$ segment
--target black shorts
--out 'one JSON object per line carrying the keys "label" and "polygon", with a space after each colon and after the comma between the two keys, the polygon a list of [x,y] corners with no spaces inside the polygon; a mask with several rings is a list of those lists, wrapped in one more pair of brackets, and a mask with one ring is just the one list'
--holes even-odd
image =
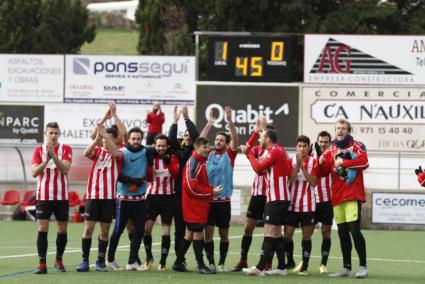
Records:
{"label": "black shorts", "polygon": [[210,206],[208,214],[208,218],[207,225],[210,226],[216,226],[220,228],[229,228],[230,226],[231,212],[231,203],[230,201],[227,201],[223,202],[210,202]]}
{"label": "black shorts", "polygon": [[252,196],[249,203],[246,216],[249,218],[257,220],[262,220],[264,216],[264,211],[267,199],[267,197],[265,196],[260,195],[256,196]]}
{"label": "black shorts", "polygon": [[115,199],[87,199],[86,202],[85,215],[85,220],[92,221],[107,223],[111,223],[114,214],[115,208]]}
{"label": "black shorts", "polygon": [[271,202],[267,202],[265,206],[264,215],[264,221],[266,224],[277,225],[284,225],[287,218],[288,210],[290,203],[289,201],[273,201]]}
{"label": "black shorts", "polygon": [[327,201],[329,202],[324,202],[316,203],[316,222],[319,222],[323,224],[324,225],[332,225],[333,221],[333,208],[331,202]]}
{"label": "black shorts", "polygon": [[160,215],[162,224],[171,225],[174,213],[175,201],[175,195],[149,195],[146,199],[146,220],[151,220],[155,222],[156,218]]}
{"label": "black shorts", "polygon": [[40,220],[49,220],[52,214],[53,213],[55,217],[56,221],[65,222],[63,221],[68,221],[69,217],[69,201],[67,200],[53,201],[43,201],[39,200],[37,201],[36,202],[36,218]]}
{"label": "black shorts", "polygon": [[185,224],[187,225],[187,230],[191,232],[203,232],[204,228],[204,224],[198,223],[189,223]]}
{"label": "black shorts", "polygon": [[295,228],[302,227],[308,225],[315,225],[316,223],[315,212],[298,212],[288,211],[288,217],[286,221],[285,220],[285,225],[288,225]]}

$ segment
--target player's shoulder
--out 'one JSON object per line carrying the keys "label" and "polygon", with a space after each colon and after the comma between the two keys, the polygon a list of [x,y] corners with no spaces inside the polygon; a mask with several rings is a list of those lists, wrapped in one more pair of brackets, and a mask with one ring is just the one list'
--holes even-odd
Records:
{"label": "player's shoulder", "polygon": [[363,151],[366,151],[366,147],[364,143],[360,141],[354,140],[353,145],[354,146],[359,149]]}
{"label": "player's shoulder", "polygon": [[67,151],[72,151],[72,147],[71,146],[66,144],[62,144],[63,149]]}
{"label": "player's shoulder", "polygon": [[43,144],[39,145],[34,148],[34,152],[37,152],[42,151],[43,147]]}
{"label": "player's shoulder", "polygon": [[275,153],[279,155],[287,156],[286,154],[286,150],[283,146],[276,144],[268,151],[271,152]]}

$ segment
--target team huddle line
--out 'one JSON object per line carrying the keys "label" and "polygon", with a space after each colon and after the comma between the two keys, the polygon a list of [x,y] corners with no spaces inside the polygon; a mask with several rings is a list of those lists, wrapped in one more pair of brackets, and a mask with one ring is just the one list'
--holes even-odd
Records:
{"label": "team huddle line", "polygon": [[[362,173],[368,166],[367,152],[363,143],[353,140],[349,121],[338,119],[335,125],[335,139],[326,131],[320,132],[313,147],[309,137],[300,134],[295,141],[296,155],[288,158],[285,148],[278,144],[278,132],[263,118],[257,119],[254,131],[247,142],[241,146],[232,118],[232,108],[226,105],[224,112],[229,133],[218,131],[212,147],[207,139],[215,120],[213,113],[209,114],[208,121],[200,133],[190,119],[187,106],[175,106],[172,113],[173,122],[167,136],[161,133],[164,115],[159,104],[154,104],[151,112],[147,115],[148,131],[146,138],[146,146],[142,145],[144,134],[138,126],[127,130],[117,114],[117,105],[112,102],[92,133],[92,142],[85,148],[83,155],[92,161],[87,186],[82,241],[82,262],[75,268],[79,272],[90,271],[89,258],[95,224],[99,222],[98,251],[95,271],[104,272],[122,269],[114,258],[121,235],[127,229],[130,242],[130,250],[126,270],[148,271],[153,268],[152,231],[157,217],[161,215],[161,254],[157,269],[164,272],[171,244],[170,229],[174,219],[174,249],[177,256],[171,268],[178,272],[188,272],[185,255],[192,244],[196,260],[196,269],[199,273],[208,274],[227,271],[225,264],[229,246],[229,233],[235,160],[239,150],[246,155],[255,173],[241,244],[241,258],[232,270],[254,276],[275,275],[287,275],[289,268],[303,276],[307,276],[312,245],[311,238],[316,224],[320,221],[322,237],[320,273],[328,273],[326,267],[331,245],[331,228],[334,217],[337,224],[343,260],[343,270],[329,275],[335,277],[349,277],[352,270],[351,259],[352,239],[361,263],[355,277],[362,278],[368,275],[366,263],[366,243],[360,229],[361,205],[366,199]],[[62,260],[67,242],[68,202],[68,175],[72,162],[72,147],[59,143],[59,124],[51,121],[45,128],[46,143],[35,148],[32,163],[32,175],[37,178],[36,213],[38,226],[37,245],[39,261],[35,274],[46,274],[47,235],[51,214],[55,215],[57,230],[55,268],[62,273],[66,271]],[[257,222],[264,220],[264,237],[259,262],[254,266],[248,267],[248,254]],[[293,254],[294,248],[293,235],[297,227],[301,227],[302,239],[302,260],[296,265]],[[216,265],[213,239],[216,226],[219,234],[219,258]],[[180,119],[184,120],[186,127],[182,140],[177,138],[177,126]],[[138,253],[143,240],[146,256],[143,264]],[[104,125],[107,120],[114,120],[114,124],[106,129]],[[271,263],[276,254],[277,265],[274,269]],[[208,266],[202,257],[205,250]],[[115,222],[110,234],[113,218]]]}

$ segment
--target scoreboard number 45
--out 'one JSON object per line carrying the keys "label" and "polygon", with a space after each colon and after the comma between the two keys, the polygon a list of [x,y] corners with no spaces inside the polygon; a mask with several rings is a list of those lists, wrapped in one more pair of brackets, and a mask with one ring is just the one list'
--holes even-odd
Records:
{"label": "scoreboard number 45", "polygon": [[235,68],[235,75],[238,76],[248,76],[248,68],[250,72],[249,74],[250,76],[255,77],[263,76],[263,62],[262,57],[257,56],[259,57],[236,57]]}

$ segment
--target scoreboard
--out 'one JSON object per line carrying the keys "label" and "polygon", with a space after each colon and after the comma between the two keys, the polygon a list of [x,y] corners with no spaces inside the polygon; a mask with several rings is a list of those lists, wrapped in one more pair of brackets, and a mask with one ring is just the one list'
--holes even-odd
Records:
{"label": "scoreboard", "polygon": [[211,81],[237,81],[260,82],[287,82],[291,81],[291,36],[208,36],[208,55],[207,78]]}

